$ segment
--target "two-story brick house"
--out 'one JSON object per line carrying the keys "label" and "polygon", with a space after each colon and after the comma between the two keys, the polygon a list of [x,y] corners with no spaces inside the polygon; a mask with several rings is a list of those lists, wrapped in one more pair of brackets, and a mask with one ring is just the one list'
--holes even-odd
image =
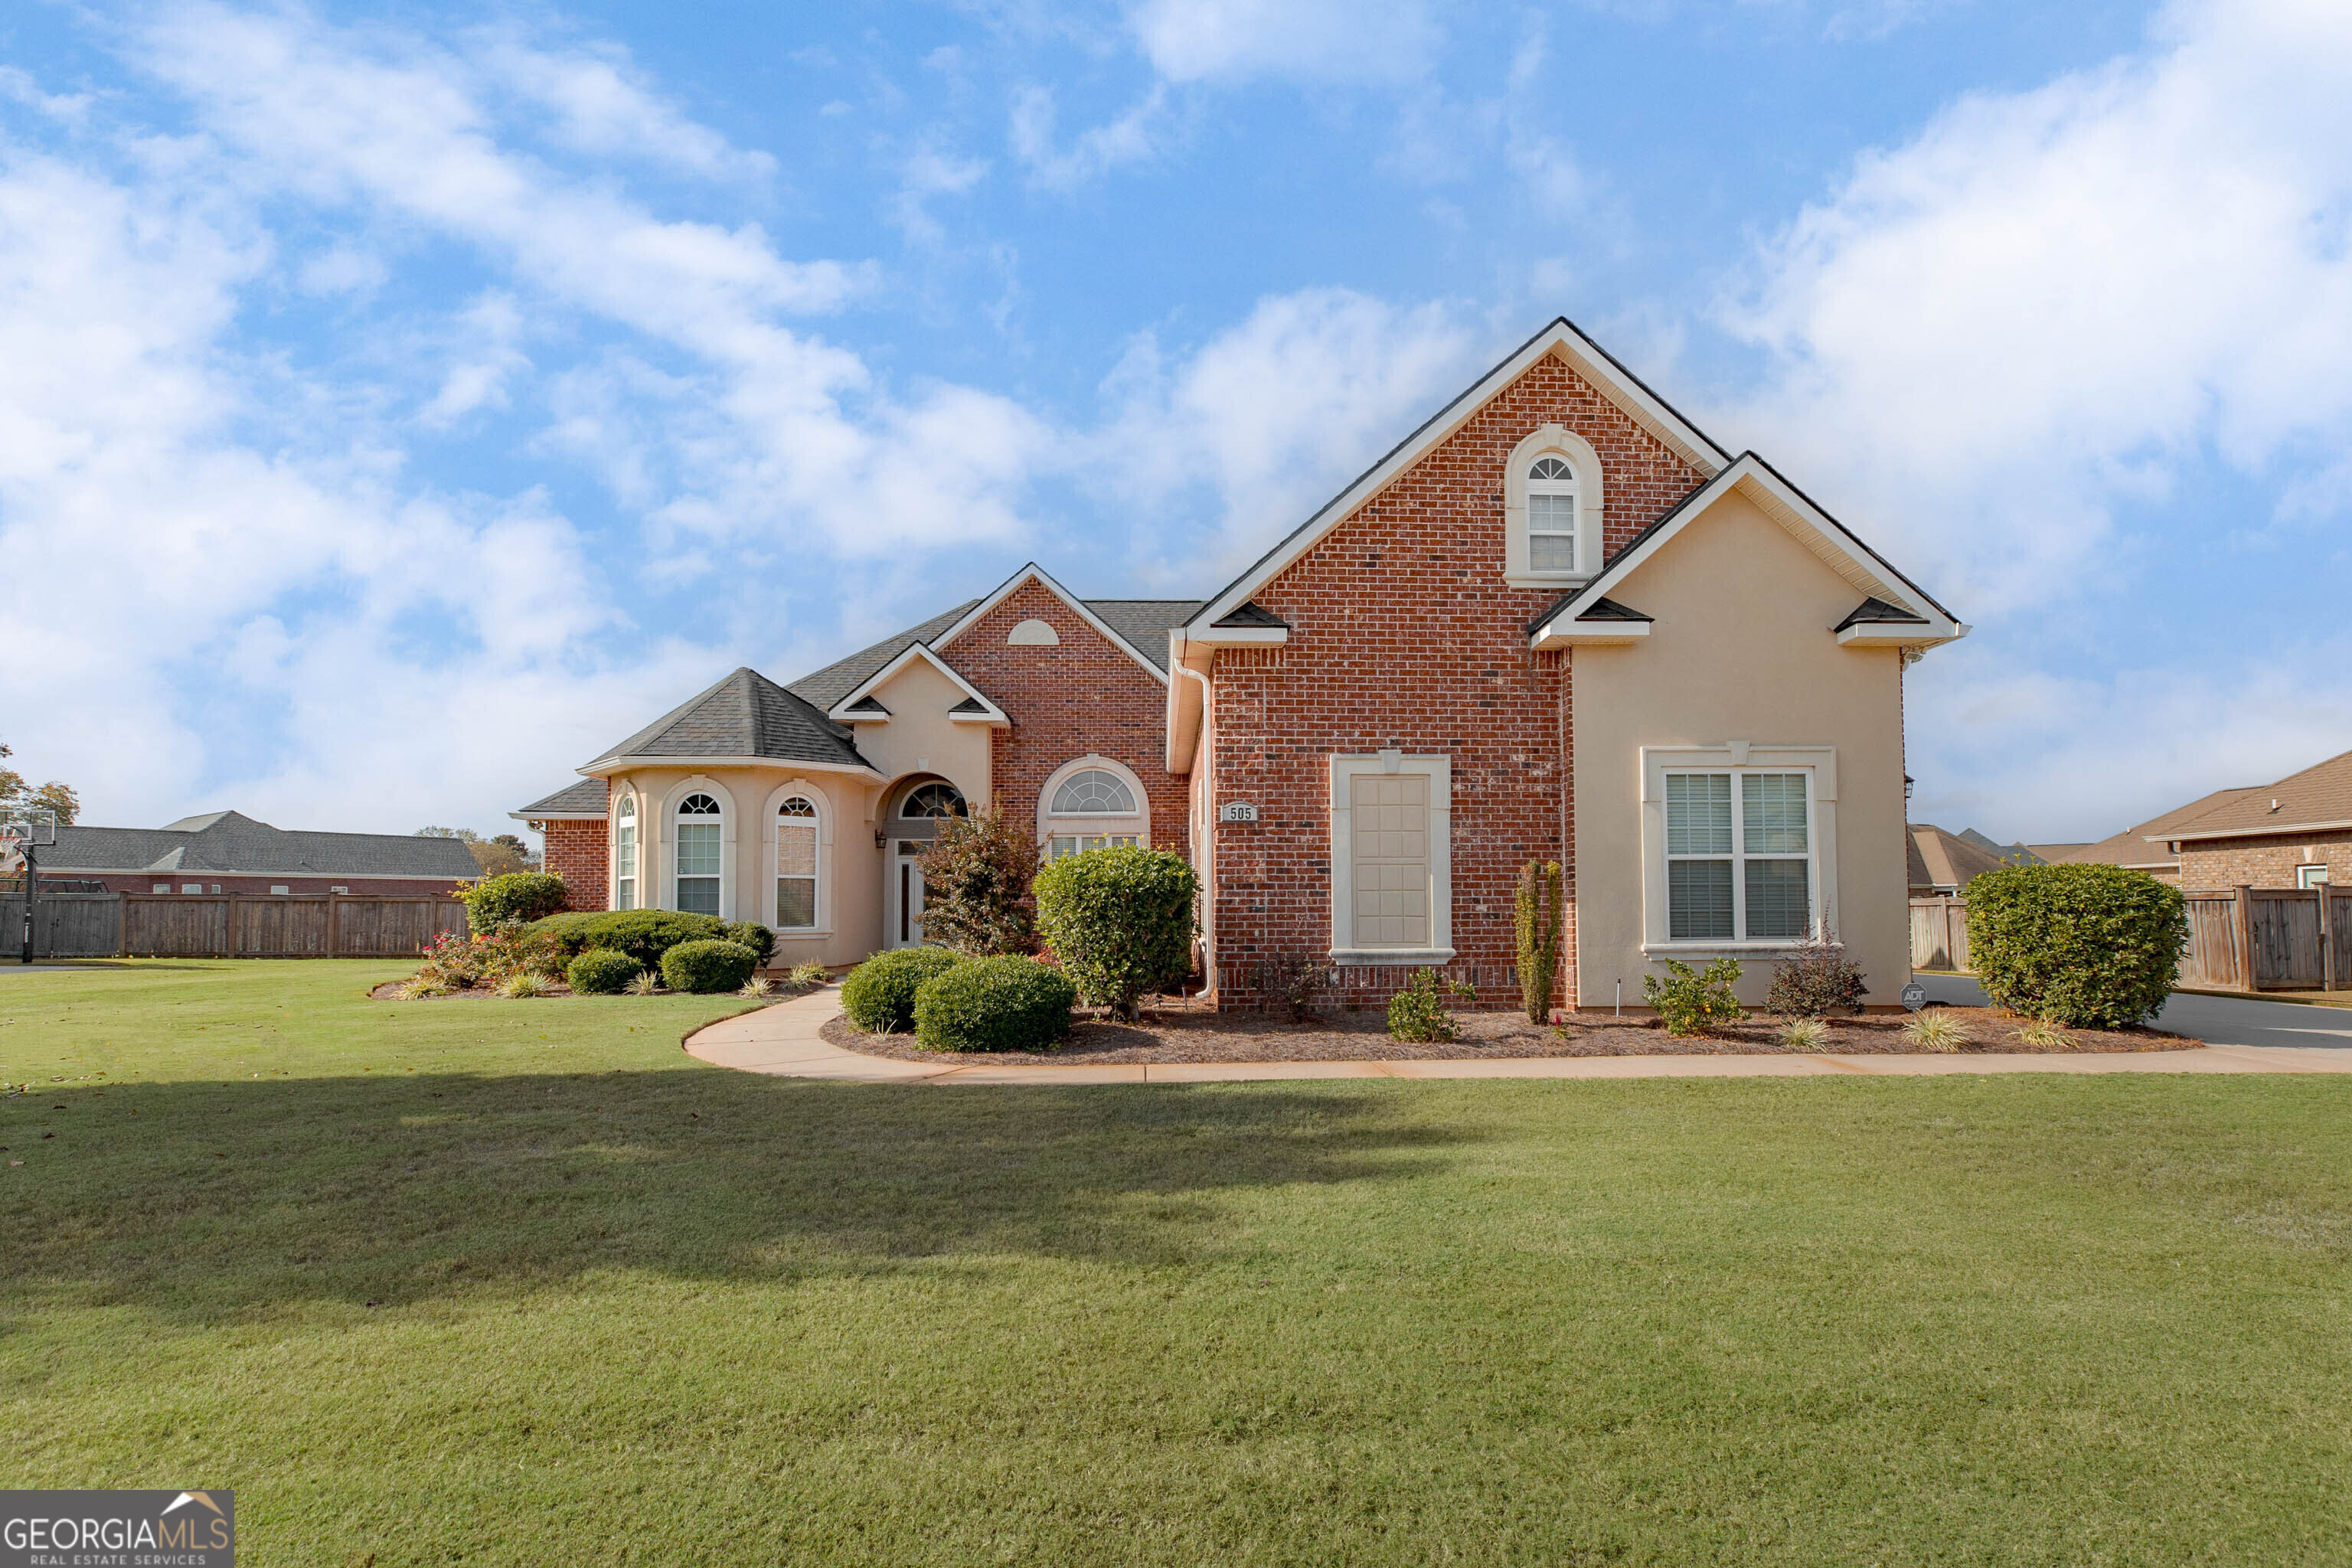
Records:
{"label": "two-story brick house", "polygon": [[920,885],[909,863],[932,813],[987,803],[1032,817],[1048,854],[1122,837],[1182,849],[1202,871],[1203,963],[1223,1003],[1260,1002],[1267,965],[1303,957],[1330,966],[1345,1000],[1375,1003],[1422,964],[1473,980],[1498,1003],[1514,986],[1513,882],[1528,859],[1561,862],[1571,902],[1559,995],[1575,1006],[1639,1004],[1642,979],[1667,957],[1769,959],[1811,932],[1835,931],[1887,1002],[1907,973],[1901,679],[1907,662],[1968,628],[1757,457],[1726,453],[1563,319],[1538,333],[1227,586],[1202,601],[1080,601],[1032,566],[992,593],[784,688],[743,669],[582,769],[589,779],[515,815],[548,825],[549,863],[594,900],[752,913],[779,924],[783,954],[844,961],[919,937]]}

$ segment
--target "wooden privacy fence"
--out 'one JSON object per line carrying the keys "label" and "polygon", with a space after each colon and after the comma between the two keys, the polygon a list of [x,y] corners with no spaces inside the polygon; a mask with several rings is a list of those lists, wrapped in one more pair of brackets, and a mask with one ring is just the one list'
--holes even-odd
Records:
{"label": "wooden privacy fence", "polygon": [[[2292,889],[2243,887],[2227,891],[2189,893],[2186,898],[2189,931],[2178,983],[2190,988],[2255,991],[2352,987],[2352,888],[2339,891],[2325,887]],[[1913,968],[1969,971],[1966,899],[1928,898],[1910,900]]]}
{"label": "wooden privacy fence", "polygon": [[[36,904],[35,952],[36,957],[143,956],[164,957],[385,957],[415,955],[442,932],[467,931],[467,908],[457,899],[435,896],[52,894],[44,891]],[[0,958],[16,956],[22,937],[23,900],[0,898]]]}

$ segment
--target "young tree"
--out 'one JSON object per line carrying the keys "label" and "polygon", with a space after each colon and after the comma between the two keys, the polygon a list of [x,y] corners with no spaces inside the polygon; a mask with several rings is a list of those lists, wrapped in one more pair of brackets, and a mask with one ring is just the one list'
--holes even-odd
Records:
{"label": "young tree", "polygon": [[1562,937],[1562,870],[1559,863],[1529,861],[1521,870],[1516,901],[1516,922],[1519,983],[1526,1016],[1536,1025],[1547,1022]]}
{"label": "young tree", "polygon": [[[78,793],[61,782],[53,780],[37,787],[30,786],[21,774],[11,769],[0,767],[0,812],[38,807],[54,813],[58,826],[73,826],[79,809]],[[0,743],[0,759],[12,755],[12,750],[4,743]]]}
{"label": "young tree", "polygon": [[916,860],[927,886],[922,918],[926,939],[975,956],[1025,953],[1035,949],[1034,921],[1030,885],[1037,865],[1036,842],[1024,827],[992,808],[968,817],[943,818],[938,837]]}

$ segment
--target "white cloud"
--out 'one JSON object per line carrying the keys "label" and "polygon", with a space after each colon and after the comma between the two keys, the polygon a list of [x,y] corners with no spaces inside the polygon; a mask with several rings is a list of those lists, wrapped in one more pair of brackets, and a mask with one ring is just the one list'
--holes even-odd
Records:
{"label": "white cloud", "polygon": [[[2020,94],[1966,98],[1905,147],[1864,158],[1833,197],[1807,210],[1773,247],[1759,286],[1726,312],[1733,331],[1769,353],[1769,375],[1731,422],[1801,473],[1834,476],[1842,493],[1823,499],[1918,563],[1957,599],[2029,605],[2068,593],[2070,575],[2100,562],[2119,496],[2161,494],[2178,463],[2210,446],[2230,463],[2258,470],[2303,437],[2339,444],[2352,426],[2352,10],[2313,0],[2176,6],[2150,53]],[[2213,517],[2204,545],[2231,526]]]}
{"label": "white cloud", "polygon": [[1348,0],[1141,0],[1129,9],[1128,23],[1157,72],[1173,81],[1234,81],[1265,76],[1329,82],[1403,81],[1422,76],[1437,51],[1438,29],[1426,5],[1413,0],[1369,6]]}
{"label": "white cloud", "polygon": [[1169,102],[1164,87],[1157,86],[1115,120],[1083,132],[1066,151],[1055,145],[1056,105],[1050,89],[1030,84],[1014,92],[1010,117],[1009,138],[1013,155],[1029,170],[1033,183],[1049,189],[1070,190],[1124,164],[1148,160],[1159,153]]}
{"label": "white cloud", "polygon": [[[1152,336],[1139,339],[1104,389],[1121,412],[1092,454],[1094,482],[1120,497],[1188,497],[1205,489],[1218,521],[1209,549],[1221,566],[1254,555],[1300,521],[1483,368],[1486,338],[1449,302],[1402,307],[1349,290],[1323,289],[1263,299],[1244,321],[1171,363]],[[1159,555],[1147,537],[1139,518],[1137,544]],[[1201,567],[1187,561],[1182,574],[1197,581]]]}
{"label": "white cloud", "polygon": [[986,176],[990,166],[987,161],[957,159],[931,148],[922,148],[908,157],[902,165],[900,188],[888,204],[893,219],[912,242],[937,246],[944,237],[944,229],[929,210],[928,202],[938,196],[961,195],[971,191]]}
{"label": "white cloud", "polygon": [[763,178],[774,173],[775,160],[765,153],[735,148],[714,131],[688,120],[637,77],[625,51],[608,46],[559,53],[530,45],[517,36],[494,34],[484,37],[475,57],[490,80],[556,112],[547,132],[559,143],[588,153],[644,159],[710,178]]}

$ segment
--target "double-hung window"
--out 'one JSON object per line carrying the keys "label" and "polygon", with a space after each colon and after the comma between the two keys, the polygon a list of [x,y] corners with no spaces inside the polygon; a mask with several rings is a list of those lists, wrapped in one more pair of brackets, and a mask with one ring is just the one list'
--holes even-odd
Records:
{"label": "double-hung window", "polygon": [[614,855],[615,871],[615,910],[627,910],[636,908],[637,827],[634,797],[625,795],[618,805]]}
{"label": "double-hung window", "polygon": [[721,912],[722,810],[717,800],[708,794],[698,793],[688,795],[677,807],[676,830],[677,907],[681,911],[717,915]]}
{"label": "double-hung window", "polygon": [[1732,769],[1720,771],[1668,772],[1665,775],[1667,935],[1672,942],[1797,942],[1814,931],[1814,861],[1810,773]]}
{"label": "double-hung window", "polygon": [[817,924],[818,809],[810,798],[793,794],[779,805],[776,830],[776,926],[788,930],[814,928]]}

